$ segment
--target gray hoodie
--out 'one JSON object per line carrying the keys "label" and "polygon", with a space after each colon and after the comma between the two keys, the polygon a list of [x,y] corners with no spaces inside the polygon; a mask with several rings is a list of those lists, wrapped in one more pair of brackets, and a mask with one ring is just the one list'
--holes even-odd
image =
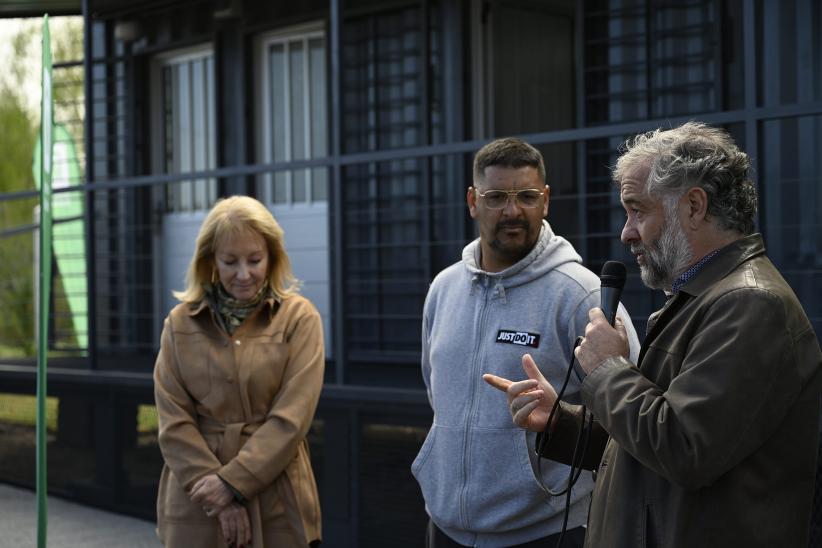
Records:
{"label": "gray hoodie", "polygon": [[[520,356],[530,352],[546,378],[558,389],[562,385],[576,337],[584,334],[589,309],[600,305],[599,278],[581,264],[581,258],[566,240],[554,234],[545,220],[537,244],[525,258],[500,273],[486,273],[479,268],[479,240],[472,241],[463,251],[462,261],[442,271],[432,283],[426,299],[423,319],[422,370],[434,416],[432,427],[411,469],[422,489],[427,511],[435,524],[460,544],[481,547],[511,546],[554,534],[561,530],[565,497],[551,497],[541,489],[536,479],[537,461],[533,452],[535,435],[514,426],[509,413],[505,395],[485,383],[480,376],[485,372],[516,380],[524,379]],[[584,525],[593,484],[590,473],[584,472],[573,490],[568,529]],[[543,485],[557,491],[567,484],[569,467],[543,459],[541,469]],[[619,314],[627,328],[634,360],[640,345],[625,309],[620,305]],[[564,400],[579,403],[580,379],[573,372]]]}

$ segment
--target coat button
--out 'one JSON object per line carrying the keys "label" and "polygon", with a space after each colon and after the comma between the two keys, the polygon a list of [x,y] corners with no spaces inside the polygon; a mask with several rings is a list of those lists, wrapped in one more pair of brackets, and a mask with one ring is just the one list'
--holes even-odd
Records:
{"label": "coat button", "polygon": [[239,346],[240,344],[241,346],[241,341],[239,340],[235,340],[235,345]]}

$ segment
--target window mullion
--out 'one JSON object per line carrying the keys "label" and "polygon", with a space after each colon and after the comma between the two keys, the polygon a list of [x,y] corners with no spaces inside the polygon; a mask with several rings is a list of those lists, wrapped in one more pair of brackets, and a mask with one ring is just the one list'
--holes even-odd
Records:
{"label": "window mullion", "polygon": [[[291,118],[291,71],[290,42],[285,40],[284,45],[284,76],[283,80],[284,84],[284,110],[285,146],[285,161],[291,162],[292,158],[292,150],[291,141],[292,137]],[[286,184],[286,203],[293,204],[292,179],[292,171],[287,169],[285,178]]]}
{"label": "window mullion", "polygon": [[[310,62],[310,54],[308,37],[304,37],[302,41],[303,45],[304,66],[303,75],[303,88],[304,114],[303,118],[304,126],[304,137],[305,157],[308,159],[312,158],[311,139],[312,141],[311,131],[310,74],[311,67]],[[312,168],[305,168],[306,177],[305,181],[306,189],[306,202],[311,203],[313,198],[312,193]]]}
{"label": "window mullion", "polygon": [[[194,92],[194,63],[197,61],[188,61],[188,103],[187,107],[188,121],[188,126],[191,133],[188,140],[189,156],[189,173],[196,171],[196,140],[194,137],[194,121],[195,117]],[[189,210],[193,212],[196,208],[196,181],[190,177],[188,190],[189,198]]]}

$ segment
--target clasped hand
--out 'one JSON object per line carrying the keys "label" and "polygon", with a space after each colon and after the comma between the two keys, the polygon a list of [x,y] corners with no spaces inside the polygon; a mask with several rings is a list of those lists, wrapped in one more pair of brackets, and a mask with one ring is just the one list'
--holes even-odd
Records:
{"label": "clasped hand", "polygon": [[249,517],[245,507],[234,501],[234,495],[224,482],[215,474],[209,474],[196,482],[191,489],[190,497],[193,502],[202,506],[207,516],[212,517],[216,516],[219,520],[224,538],[229,546],[243,546],[251,543],[251,530]]}

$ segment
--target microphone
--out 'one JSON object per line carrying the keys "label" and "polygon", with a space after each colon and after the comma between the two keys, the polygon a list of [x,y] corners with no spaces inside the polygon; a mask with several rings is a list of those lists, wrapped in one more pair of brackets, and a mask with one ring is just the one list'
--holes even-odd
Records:
{"label": "microphone", "polygon": [[616,261],[607,261],[603,266],[600,277],[601,281],[601,307],[609,324],[613,327],[621,295],[626,279],[626,267],[622,262]]}

